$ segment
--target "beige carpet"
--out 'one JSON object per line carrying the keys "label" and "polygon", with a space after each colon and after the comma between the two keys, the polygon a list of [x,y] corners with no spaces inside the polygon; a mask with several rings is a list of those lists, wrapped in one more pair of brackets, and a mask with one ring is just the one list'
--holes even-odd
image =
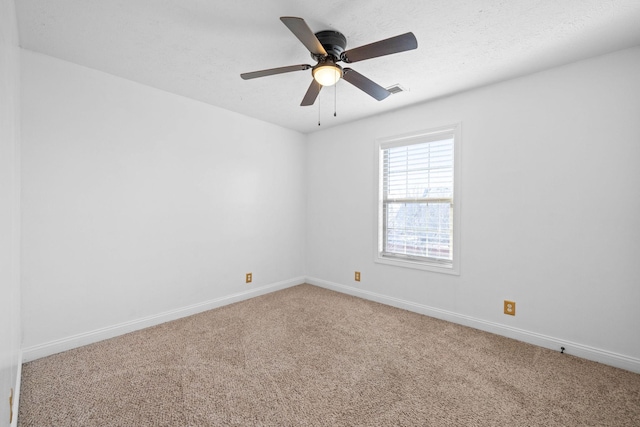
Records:
{"label": "beige carpet", "polygon": [[23,366],[19,416],[19,426],[29,426],[411,426],[640,426],[640,375],[464,327],[308,285],[302,285],[28,363]]}

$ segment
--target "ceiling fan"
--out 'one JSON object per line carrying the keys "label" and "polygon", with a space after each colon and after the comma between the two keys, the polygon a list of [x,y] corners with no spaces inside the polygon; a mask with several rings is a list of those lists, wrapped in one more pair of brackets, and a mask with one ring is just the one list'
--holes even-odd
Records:
{"label": "ceiling fan", "polygon": [[314,34],[302,18],[294,17],[281,17],[280,19],[311,53],[311,57],[317,62],[315,66],[304,64],[269,69],[241,74],[242,79],[246,80],[261,77],[296,71],[312,69],[313,80],[302,101],[300,106],[308,106],[313,105],[323,86],[330,86],[335,84],[342,78],[379,101],[389,96],[391,92],[351,68],[342,68],[337,62],[351,63],[410,50],[417,48],[417,41],[414,34],[410,32],[352,49],[346,50],[346,37],[338,31],[325,30]]}

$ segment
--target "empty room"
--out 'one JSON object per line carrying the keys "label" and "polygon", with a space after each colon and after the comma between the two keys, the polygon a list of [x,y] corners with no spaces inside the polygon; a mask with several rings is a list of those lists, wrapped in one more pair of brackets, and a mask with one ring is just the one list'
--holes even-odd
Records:
{"label": "empty room", "polygon": [[495,0],[363,1],[41,0],[0,0],[0,427],[107,426],[640,426],[640,3],[636,0],[499,1]]}

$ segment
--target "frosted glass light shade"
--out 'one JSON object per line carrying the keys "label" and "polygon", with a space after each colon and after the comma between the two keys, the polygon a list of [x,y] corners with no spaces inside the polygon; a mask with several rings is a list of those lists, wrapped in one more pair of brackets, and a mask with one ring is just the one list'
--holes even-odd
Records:
{"label": "frosted glass light shade", "polygon": [[336,65],[332,64],[330,65],[323,65],[313,69],[312,73],[314,78],[317,82],[323,86],[330,86],[336,84],[338,80],[342,77],[342,69]]}

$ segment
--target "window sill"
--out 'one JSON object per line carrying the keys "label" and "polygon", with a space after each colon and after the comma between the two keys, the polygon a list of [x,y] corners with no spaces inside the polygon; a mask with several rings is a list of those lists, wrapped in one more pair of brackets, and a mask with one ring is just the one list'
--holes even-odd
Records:
{"label": "window sill", "polygon": [[392,257],[385,257],[377,253],[373,261],[380,264],[390,265],[398,267],[422,270],[451,275],[460,275],[459,269],[457,265],[447,266],[434,262],[423,261],[407,259],[403,259]]}

